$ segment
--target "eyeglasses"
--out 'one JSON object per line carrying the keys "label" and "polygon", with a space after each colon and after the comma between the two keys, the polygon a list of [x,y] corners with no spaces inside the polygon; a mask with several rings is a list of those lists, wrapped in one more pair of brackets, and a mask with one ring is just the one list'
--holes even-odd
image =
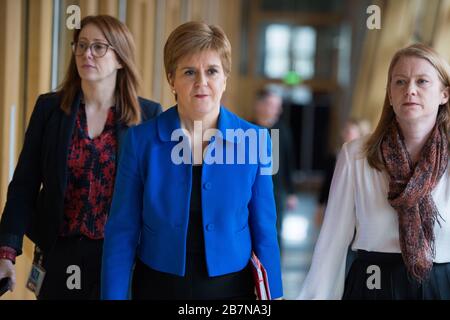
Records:
{"label": "eyeglasses", "polygon": [[92,55],[97,58],[103,57],[107,52],[109,47],[110,48],[114,49],[115,48],[108,44],[99,42],[94,42],[90,44],[86,43],[88,42],[78,41],[80,42],[72,42],[71,44],[72,46],[72,50],[75,56],[81,56],[85,53],[88,48],[90,49]]}

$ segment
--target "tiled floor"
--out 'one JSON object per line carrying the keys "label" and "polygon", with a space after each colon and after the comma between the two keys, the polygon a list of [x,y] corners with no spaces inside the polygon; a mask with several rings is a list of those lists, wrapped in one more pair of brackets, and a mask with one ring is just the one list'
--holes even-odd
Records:
{"label": "tiled floor", "polygon": [[283,238],[282,251],[282,269],[284,292],[284,299],[295,299],[299,292],[302,283],[310,266],[314,246],[318,233],[318,229],[314,223],[314,213],[316,206],[316,195],[311,193],[299,193],[298,196],[299,203],[296,210],[284,213],[282,237]]}

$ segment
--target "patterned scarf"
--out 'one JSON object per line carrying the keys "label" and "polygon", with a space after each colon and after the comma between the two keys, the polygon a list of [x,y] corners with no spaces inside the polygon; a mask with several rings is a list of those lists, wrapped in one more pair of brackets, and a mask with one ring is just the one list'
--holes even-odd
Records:
{"label": "patterned scarf", "polygon": [[447,167],[448,161],[448,142],[445,130],[436,124],[421,152],[420,158],[415,166],[413,164],[407,151],[401,131],[395,119],[388,129],[387,133],[382,142],[381,147],[382,155],[389,178],[389,186],[388,201],[398,214],[399,226],[399,237],[402,256],[409,274],[420,283],[427,278],[432,267],[435,254],[434,235],[433,228],[440,215],[431,195],[431,191],[437,184]]}

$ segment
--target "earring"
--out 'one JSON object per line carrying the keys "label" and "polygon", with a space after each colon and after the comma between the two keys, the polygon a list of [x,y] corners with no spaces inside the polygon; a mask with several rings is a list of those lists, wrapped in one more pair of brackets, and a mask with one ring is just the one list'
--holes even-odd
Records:
{"label": "earring", "polygon": [[172,93],[175,94],[176,94],[176,91],[173,89],[172,88]]}

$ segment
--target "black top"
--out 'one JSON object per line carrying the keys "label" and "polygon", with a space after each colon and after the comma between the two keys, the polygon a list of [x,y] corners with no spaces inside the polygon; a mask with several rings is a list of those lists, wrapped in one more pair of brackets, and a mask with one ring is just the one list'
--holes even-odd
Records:
{"label": "black top", "polygon": [[[293,148],[292,133],[290,128],[282,118],[276,123],[270,129],[279,129],[279,162],[278,171],[273,177],[274,189],[275,193],[284,193],[291,194],[295,193],[295,190],[293,182],[294,165],[293,156]],[[270,134],[272,132],[269,130]]]}
{"label": "black top", "polygon": [[241,271],[220,276],[214,277],[209,277],[207,270],[204,242],[203,223],[202,224],[201,188],[202,166],[193,166],[192,177],[192,186],[190,204],[190,211],[186,249],[186,270],[184,278],[179,276],[154,270],[147,266],[142,262],[138,260],[136,265],[133,282],[133,299],[160,299],[167,300],[176,299],[180,300],[193,299],[199,299],[203,300],[214,299],[250,299],[254,293],[254,285],[250,267],[248,266]]}
{"label": "black top", "polygon": [[202,166],[193,166],[192,175],[192,186],[190,202],[190,208],[188,229],[187,244],[187,254],[204,254],[205,250],[204,245],[203,222],[202,215],[201,192],[201,188]]}

